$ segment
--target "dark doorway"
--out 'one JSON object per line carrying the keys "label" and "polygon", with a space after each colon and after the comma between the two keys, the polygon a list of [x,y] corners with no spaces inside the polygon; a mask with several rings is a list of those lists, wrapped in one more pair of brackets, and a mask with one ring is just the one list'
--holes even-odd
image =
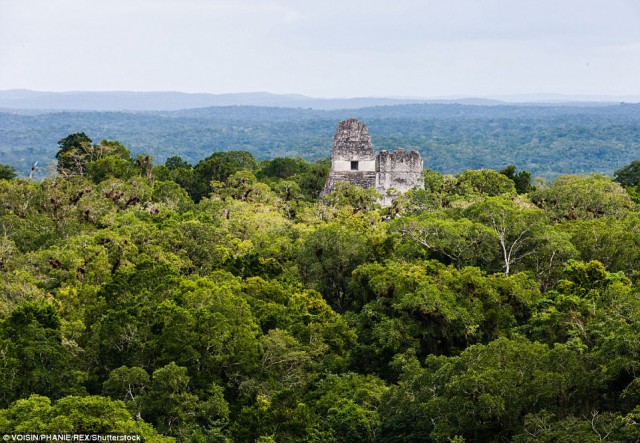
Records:
{"label": "dark doorway", "polygon": [[358,161],[351,161],[351,170],[358,170]]}

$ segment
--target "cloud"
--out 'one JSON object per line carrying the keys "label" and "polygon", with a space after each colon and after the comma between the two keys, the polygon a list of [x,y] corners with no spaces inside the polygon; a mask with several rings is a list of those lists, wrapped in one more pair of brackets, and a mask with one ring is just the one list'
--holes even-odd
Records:
{"label": "cloud", "polygon": [[551,40],[572,42],[579,41],[587,43],[595,41],[614,42],[637,40],[640,36],[640,28],[636,25],[640,17],[640,3],[632,1],[546,0],[509,0],[389,1],[365,2],[355,1],[343,2],[329,1],[318,2],[321,6],[309,7],[310,12],[293,31],[311,46],[325,46],[333,48],[346,46],[370,48],[380,43],[398,42],[410,45],[438,41],[519,40]]}
{"label": "cloud", "polygon": [[598,94],[614,87],[640,94],[640,85],[631,79],[640,77],[640,61],[635,50],[640,41],[640,2],[633,0],[363,0],[224,0],[0,0],[0,88],[23,87],[35,89],[164,89],[213,92],[264,90],[325,95],[446,95],[491,92],[501,88],[505,93],[545,91],[572,92],[572,87]]}

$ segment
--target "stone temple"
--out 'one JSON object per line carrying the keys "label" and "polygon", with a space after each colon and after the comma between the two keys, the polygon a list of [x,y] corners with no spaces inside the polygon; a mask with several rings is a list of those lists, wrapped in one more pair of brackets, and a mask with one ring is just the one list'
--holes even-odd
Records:
{"label": "stone temple", "polygon": [[375,188],[382,196],[382,206],[388,206],[399,193],[403,193],[415,187],[423,188],[423,159],[417,151],[408,152],[400,148],[390,152],[382,150],[377,156],[371,145],[371,137],[368,132],[367,126],[355,119],[347,119],[339,123],[334,139],[331,170],[323,191],[323,196],[333,191],[338,182],[348,182],[366,188]]}

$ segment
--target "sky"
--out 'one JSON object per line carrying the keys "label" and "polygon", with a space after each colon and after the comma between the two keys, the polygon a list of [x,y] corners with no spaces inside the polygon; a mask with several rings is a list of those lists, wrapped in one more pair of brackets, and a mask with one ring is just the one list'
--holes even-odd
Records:
{"label": "sky", "polygon": [[640,96],[640,0],[228,0],[0,0],[0,89],[28,89],[44,91],[170,91],[218,93],[247,92],[297,93],[315,97],[493,97],[517,94],[553,93],[576,95]]}

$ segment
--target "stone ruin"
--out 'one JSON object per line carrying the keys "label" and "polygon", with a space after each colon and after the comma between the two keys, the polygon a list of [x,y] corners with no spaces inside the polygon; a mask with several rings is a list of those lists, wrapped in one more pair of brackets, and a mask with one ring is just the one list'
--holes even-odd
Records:
{"label": "stone ruin", "polygon": [[331,170],[323,191],[322,196],[332,192],[338,182],[348,182],[364,188],[375,188],[382,196],[381,204],[388,207],[396,196],[415,187],[423,188],[423,159],[417,151],[408,152],[400,148],[390,152],[383,150],[377,156],[371,145],[371,137],[368,132],[367,126],[355,119],[348,119],[339,123],[334,139]]}

